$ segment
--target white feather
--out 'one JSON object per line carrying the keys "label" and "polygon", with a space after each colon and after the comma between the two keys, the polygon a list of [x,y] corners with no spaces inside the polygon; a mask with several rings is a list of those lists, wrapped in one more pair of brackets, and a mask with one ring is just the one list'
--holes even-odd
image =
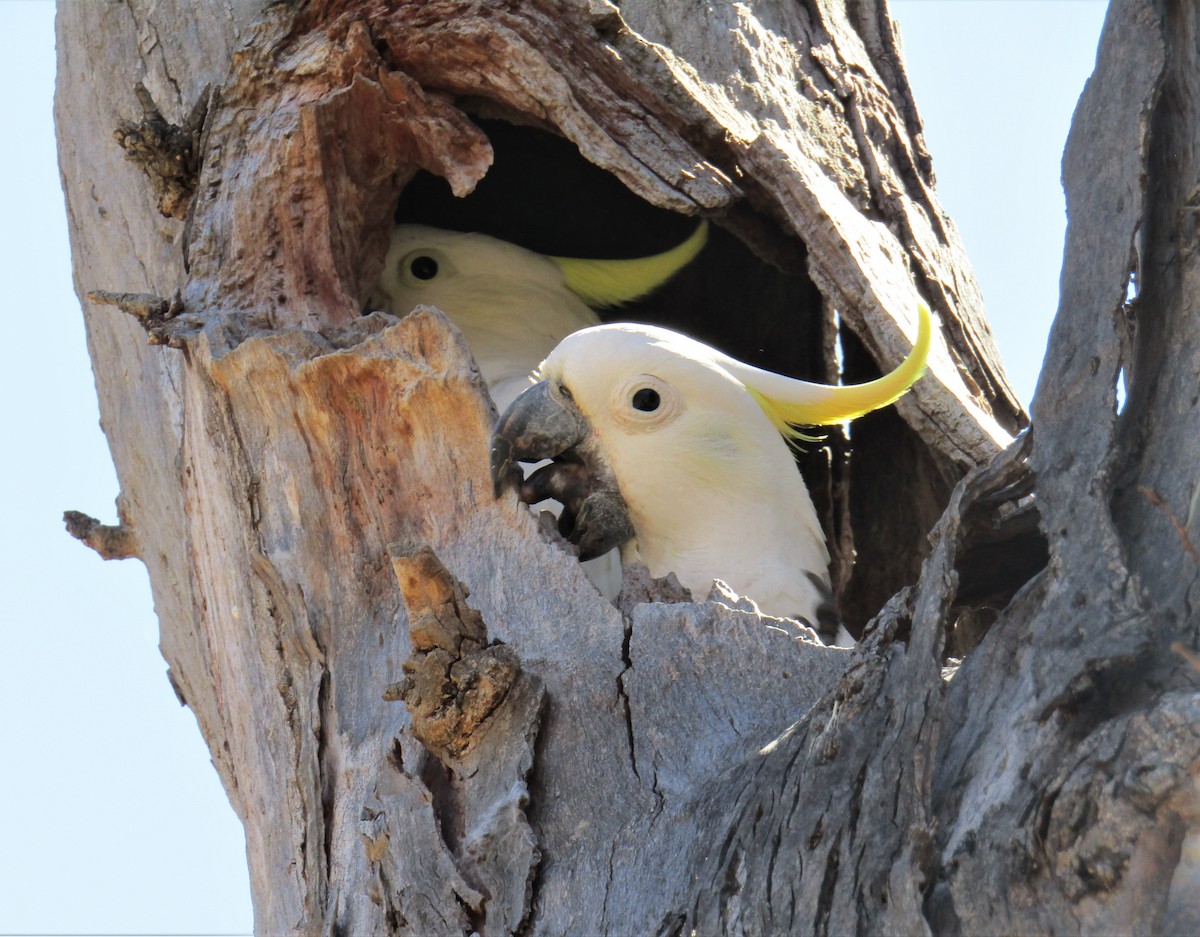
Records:
{"label": "white feather", "polygon": [[[399,316],[407,315],[416,305],[432,305],[442,311],[463,333],[500,412],[530,383],[529,375],[558,342],[572,332],[599,323],[596,314],[566,286],[562,270],[553,259],[483,234],[454,232],[420,225],[404,224],[395,228],[379,284],[385,310]],[[436,263],[436,272],[425,280],[413,274],[413,261],[423,257]]]}

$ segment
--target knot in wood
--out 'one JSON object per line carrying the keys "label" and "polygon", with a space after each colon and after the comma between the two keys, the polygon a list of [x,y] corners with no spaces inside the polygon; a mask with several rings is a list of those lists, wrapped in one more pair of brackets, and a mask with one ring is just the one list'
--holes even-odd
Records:
{"label": "knot in wood", "polygon": [[114,138],[124,151],[127,159],[141,166],[151,184],[161,215],[183,221],[186,217],[196,186],[201,162],[200,149],[201,132],[209,104],[209,88],[203,91],[182,125],[175,125],[166,120],[145,87],[141,83],[134,89],[143,110],[143,118],[136,123],[121,122],[114,132]]}
{"label": "knot in wood", "polygon": [[514,650],[500,643],[489,645],[487,631],[480,614],[465,603],[468,590],[447,571],[430,548],[422,547],[415,550],[393,551],[393,563],[409,616],[412,653],[403,666],[406,678],[385,690],[385,699],[404,700],[413,718],[413,733],[429,750],[442,759],[459,757],[471,746],[480,727],[502,703],[521,675],[521,667]]}

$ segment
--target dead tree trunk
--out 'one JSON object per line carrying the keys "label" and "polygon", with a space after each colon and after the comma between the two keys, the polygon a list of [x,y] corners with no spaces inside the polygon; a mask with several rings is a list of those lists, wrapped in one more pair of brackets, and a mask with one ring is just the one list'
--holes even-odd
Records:
{"label": "dead tree trunk", "polygon": [[[1031,433],[1004,382],[957,235],[940,207],[884,2],[709,5],[558,0],[513,4],[355,0],[219,5],[131,0],[60,7],[57,118],[75,261],[102,411],[122,487],[117,528],[74,516],[71,528],[108,556],[140,556],[150,575],[172,682],[197,719],[245,833],[260,933],[1069,932],[1185,926],[1196,909],[1196,536],[1200,316],[1196,316],[1197,12],[1194,2],[1115,0],[1064,163],[1071,217],[1060,310]],[[842,618],[872,625],[852,652],[818,646],[718,589],[708,602],[680,602],[632,576],[617,609],[594,593],[577,564],[512,496],[493,500],[486,463],[492,410],[462,338],[437,311],[362,315],[396,214],[444,224],[461,209],[467,225],[561,255],[675,232],[681,215],[705,215],[716,225],[706,262],[629,316],[680,326],[746,359],[801,376],[832,376],[837,341],[851,382],[902,357],[920,294],[943,321],[929,376],[898,407],[830,440],[802,463],[831,538]],[[584,235],[566,235],[544,216],[557,214],[595,219]],[[951,680],[942,674],[947,645],[968,656]],[[1130,396],[1118,416],[1114,387],[1122,368]],[[522,172],[548,200],[532,211]]]}

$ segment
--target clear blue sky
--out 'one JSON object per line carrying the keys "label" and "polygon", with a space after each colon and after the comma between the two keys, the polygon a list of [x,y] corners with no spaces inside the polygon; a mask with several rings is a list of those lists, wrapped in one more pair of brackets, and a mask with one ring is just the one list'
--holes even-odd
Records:
{"label": "clear blue sky", "polygon": [[[189,710],[180,708],[166,680],[146,575],[138,561],[105,563],[62,532],[61,512],[73,507],[112,523],[117,484],[101,432],[79,305],[73,291],[51,116],[54,65],[53,6],[48,0],[6,0],[0,4],[0,32],[9,42],[0,64],[0,124],[8,134],[0,155],[0,267],[5,285],[6,341],[0,349],[1,439],[16,443],[0,464],[9,534],[0,542],[0,639],[5,667],[0,692],[4,848],[0,852],[0,933],[245,933],[252,923],[242,837]],[[1059,163],[1072,109],[1092,65],[1105,3],[1095,0],[892,0],[944,205],[954,217],[979,276],[1001,353],[1019,395],[1029,403],[1056,302],[1064,222]]]}

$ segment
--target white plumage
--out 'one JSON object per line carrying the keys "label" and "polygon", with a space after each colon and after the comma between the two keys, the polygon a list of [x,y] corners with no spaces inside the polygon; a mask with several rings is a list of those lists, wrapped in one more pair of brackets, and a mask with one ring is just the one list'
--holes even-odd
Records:
{"label": "white plumage", "polygon": [[[607,457],[638,537],[622,546],[622,562],[641,560],[655,577],[673,572],[699,601],[707,595],[715,578],[724,580],[739,594],[751,597],[765,614],[803,618],[815,626],[825,616],[830,594],[826,541],[807,489],[785,440],[744,385],[723,368],[712,349],[675,332],[643,326],[613,325],[584,330],[565,339],[542,364],[539,377],[566,387],[594,432],[599,450]],[[657,394],[658,406],[649,411],[637,408],[652,402]]]}

